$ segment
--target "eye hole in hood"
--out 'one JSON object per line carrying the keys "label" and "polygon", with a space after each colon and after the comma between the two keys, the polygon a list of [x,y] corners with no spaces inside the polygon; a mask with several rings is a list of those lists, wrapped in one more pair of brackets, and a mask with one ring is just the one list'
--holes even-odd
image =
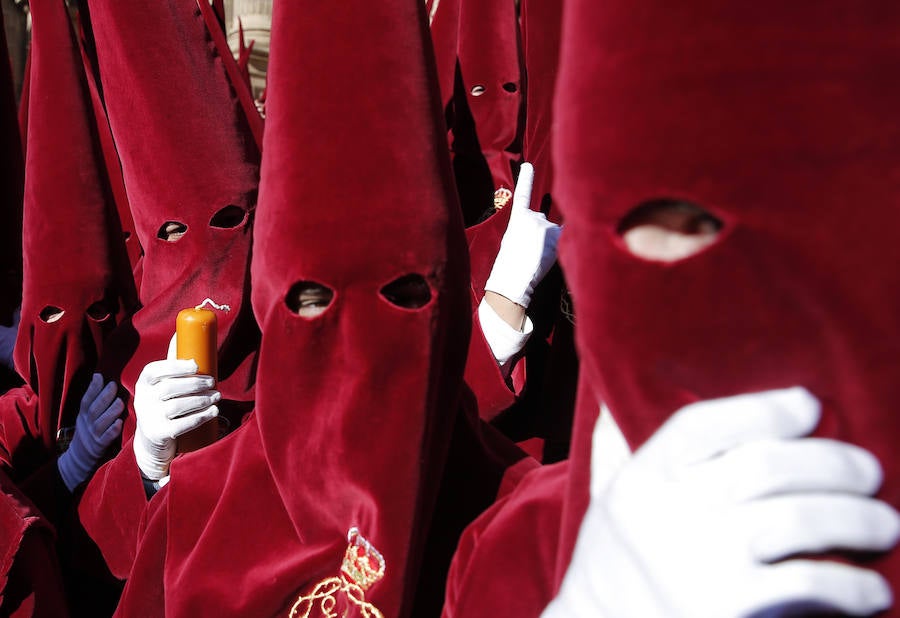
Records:
{"label": "eye hole in hood", "polygon": [[300,281],[292,285],[285,298],[285,303],[294,314],[307,319],[313,319],[324,313],[330,305],[334,297],[333,290],[319,283],[312,281]]}
{"label": "eye hole in hood", "polygon": [[637,257],[655,261],[674,262],[690,257],[717,241],[724,224],[708,211],[692,203],[674,199],[656,199],[641,204],[628,213],[620,223],[617,230],[627,250]]}
{"label": "eye hole in hood", "polygon": [[429,303],[432,296],[431,289],[424,277],[418,274],[408,274],[392,281],[380,289],[380,293],[388,302],[399,307],[407,309],[420,309]]}

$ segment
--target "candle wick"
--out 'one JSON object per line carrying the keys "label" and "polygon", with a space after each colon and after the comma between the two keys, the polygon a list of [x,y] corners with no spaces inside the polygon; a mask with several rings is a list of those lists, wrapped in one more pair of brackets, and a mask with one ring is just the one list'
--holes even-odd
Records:
{"label": "candle wick", "polygon": [[214,308],[223,311],[227,312],[231,310],[230,306],[227,304],[219,304],[207,297],[203,302],[195,307],[195,309],[201,309],[207,304],[211,305]]}

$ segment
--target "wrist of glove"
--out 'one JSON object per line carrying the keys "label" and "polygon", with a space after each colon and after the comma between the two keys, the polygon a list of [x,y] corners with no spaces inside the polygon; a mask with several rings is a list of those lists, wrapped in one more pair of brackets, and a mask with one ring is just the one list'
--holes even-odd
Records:
{"label": "wrist of glove", "polygon": [[489,277],[485,285],[485,290],[493,291],[524,307],[528,307],[535,288],[546,275],[556,262],[558,241],[562,227],[547,220],[545,214],[529,209],[534,175],[532,164],[523,162],[516,185],[509,221]]}
{"label": "wrist of glove", "polygon": [[87,480],[94,471],[105,452],[116,438],[121,434],[122,424],[120,417],[124,409],[124,403],[116,396],[118,386],[114,381],[104,384],[103,377],[99,374],[94,374],[82,399],[76,421],[75,432],[67,450],[57,460],[57,466],[64,483],[70,492]]}
{"label": "wrist of glove", "polygon": [[[626,618],[735,618],[784,609],[814,608],[852,615],[868,615],[887,608],[893,603],[889,586],[880,574],[860,566],[825,560],[798,559],[794,556],[841,550],[882,552],[893,547],[900,536],[900,515],[887,504],[872,497],[881,484],[882,470],[871,453],[847,443],[807,437],[819,422],[819,404],[806,390],[795,388],[697,403],[679,410],[605,485],[592,486],[591,502],[582,525],[572,559],[559,594],[543,616]],[[591,474],[599,473],[596,457]]]}
{"label": "wrist of glove", "polygon": [[146,437],[138,427],[135,433],[132,446],[138,468],[145,479],[156,482],[169,475],[169,467],[176,454],[176,438],[163,438],[152,440]]}
{"label": "wrist of glove", "polygon": [[144,478],[157,481],[168,475],[169,466],[176,454],[176,438],[218,416],[218,409],[215,405],[221,398],[220,393],[213,389],[215,382],[211,376],[197,375],[198,367],[194,360],[179,360],[174,358],[175,340],[173,336],[167,360],[153,361],[145,366],[136,384],[134,404],[137,423],[133,446],[136,462]]}

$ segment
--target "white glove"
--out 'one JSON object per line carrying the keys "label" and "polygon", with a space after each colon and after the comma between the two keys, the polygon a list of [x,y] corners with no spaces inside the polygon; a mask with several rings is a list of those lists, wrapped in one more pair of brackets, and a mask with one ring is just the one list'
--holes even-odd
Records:
{"label": "white glove", "polygon": [[113,380],[104,385],[103,376],[95,372],[81,400],[73,437],[68,447],[56,461],[61,477],[70,492],[86,480],[93,472],[98,462],[112,442],[120,435],[123,423],[120,417],[124,409],[123,401],[116,396],[118,386]]}
{"label": "white glove", "polygon": [[508,224],[490,275],[485,285],[485,290],[495,292],[523,307],[528,307],[535,288],[556,262],[558,241],[561,230],[560,226],[547,220],[544,214],[530,209],[534,172],[531,163],[522,163],[516,186]]}
{"label": "white glove", "polygon": [[[803,388],[793,388],[696,403],[677,412],[604,486],[592,487],[591,502],[580,529],[575,551],[557,599],[544,611],[543,617],[642,618],[735,618],[766,611],[768,616],[790,610],[835,610],[848,615],[867,615],[892,606],[892,596],[887,582],[875,571],[830,561],[789,557],[838,549],[881,551],[893,548],[900,534],[900,517],[892,507],[871,497],[881,485],[882,471],[875,457],[861,448],[832,440],[805,438],[817,425],[820,415],[819,403]],[[591,475],[600,472],[594,460]]]}
{"label": "white glove", "polygon": [[0,363],[10,369],[15,371],[13,356],[15,346],[17,338],[20,321],[21,308],[18,308],[14,311],[12,324],[8,327],[0,325]]}
{"label": "white glove", "polygon": [[147,480],[158,481],[168,475],[169,466],[176,453],[176,437],[199,426],[218,415],[218,409],[215,405],[221,398],[220,392],[212,389],[215,383],[211,376],[197,375],[198,365],[192,360],[179,360],[175,358],[175,335],[170,343],[167,359],[148,363],[142,371],[136,384],[134,405],[137,425],[133,446],[138,467]]}

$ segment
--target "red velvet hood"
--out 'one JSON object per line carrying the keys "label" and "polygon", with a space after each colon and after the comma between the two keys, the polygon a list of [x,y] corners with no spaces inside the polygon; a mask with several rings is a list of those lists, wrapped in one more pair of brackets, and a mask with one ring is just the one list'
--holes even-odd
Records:
{"label": "red velvet hood", "polygon": [[116,323],[116,316],[125,308],[134,308],[136,293],[99,146],[81,57],[64,0],[35,0],[29,5],[32,17],[31,68],[23,230],[24,278],[21,322],[15,353],[17,369],[39,398],[35,431],[39,433],[45,448],[52,449],[59,426],[74,425],[80,399],[94,369],[105,339]]}
{"label": "red velvet hood", "polygon": [[[258,369],[256,410],[244,426],[219,443],[173,461],[164,519],[169,525],[164,577],[167,615],[196,615],[217,609],[232,616],[286,615],[291,605],[320,608],[322,588],[354,580],[342,566],[349,537],[372,568],[384,557],[382,578],[358,593],[387,616],[408,616],[424,540],[458,402],[469,329],[468,274],[462,223],[450,175],[424,9],[421,0],[393,0],[386,2],[275,3],[262,174],[252,270],[254,312],[263,332]],[[384,287],[407,275],[422,275],[432,299],[419,309],[398,308],[381,293]],[[296,285],[311,281],[331,288],[335,296],[323,314],[310,320],[293,312]],[[142,606],[141,579],[133,576],[125,593],[126,608]],[[152,561],[154,537],[141,546],[134,572],[142,572],[145,555]],[[348,609],[346,591],[336,593],[337,611]],[[241,571],[241,589],[232,586],[235,567]],[[353,33],[352,40],[334,33]]]}
{"label": "red velvet hood", "polygon": [[[380,3],[326,3],[312,9],[293,2],[276,5],[267,104],[267,128],[256,255],[253,266],[253,305],[265,337],[260,358],[257,418],[269,467],[294,527],[322,567],[339,563],[349,527],[354,526],[383,554],[388,566],[384,581],[371,591],[384,615],[399,615],[405,583],[412,582],[417,526],[421,526],[431,473],[438,473],[456,403],[469,328],[465,247],[460,216],[445,154],[435,78],[422,3],[415,0],[398,0]],[[294,315],[284,303],[292,286],[299,281],[316,281],[335,291],[331,307],[312,321]],[[425,277],[433,299],[420,309],[401,308],[386,300],[381,288],[410,274]],[[355,32],[353,46],[333,33],[343,30]]]}
{"label": "red velvet hood", "polygon": [[[632,447],[639,447],[675,409],[697,400],[794,385],[807,386],[824,404],[820,433],[870,448],[886,469],[882,498],[900,507],[900,459],[897,455],[900,341],[896,334],[900,317],[900,248],[895,229],[900,219],[900,84],[895,78],[900,68],[900,7],[890,2],[774,2],[702,4],[653,2],[636,12],[630,5],[573,0],[566,6],[561,73],[557,91],[556,189],[567,223],[560,254],[574,295],[583,375],[594,391],[576,425],[573,465],[576,469],[563,552],[570,552],[588,490],[590,431],[600,400],[607,403]],[[659,198],[683,199],[705,208],[725,222],[718,242],[694,256],[669,265],[636,258],[625,249],[616,227],[637,205]],[[898,586],[900,553],[895,552],[878,566]]]}
{"label": "red velvet hood", "polygon": [[523,87],[518,25],[515,2],[508,0],[460,0],[458,56],[467,102],[472,114],[480,148],[490,170],[495,189],[502,187],[512,188],[514,181],[512,165],[520,156],[513,144],[517,138]]}
{"label": "red velvet hood", "polygon": [[[252,215],[257,197],[259,151],[196,0],[166,0],[147,4],[114,0],[89,0],[98,61],[98,69],[112,133],[121,160],[124,180],[137,233],[144,251],[140,297],[143,306],[132,319],[137,339],[122,336],[119,363],[129,359],[121,380],[130,391],[146,362],[164,358],[179,309],[199,304],[208,297],[232,310],[219,315],[219,387],[224,399],[251,400],[252,379],[249,358],[255,346],[256,329],[246,302]],[[181,238],[166,240],[164,229],[169,221],[183,224],[187,230]]]}

